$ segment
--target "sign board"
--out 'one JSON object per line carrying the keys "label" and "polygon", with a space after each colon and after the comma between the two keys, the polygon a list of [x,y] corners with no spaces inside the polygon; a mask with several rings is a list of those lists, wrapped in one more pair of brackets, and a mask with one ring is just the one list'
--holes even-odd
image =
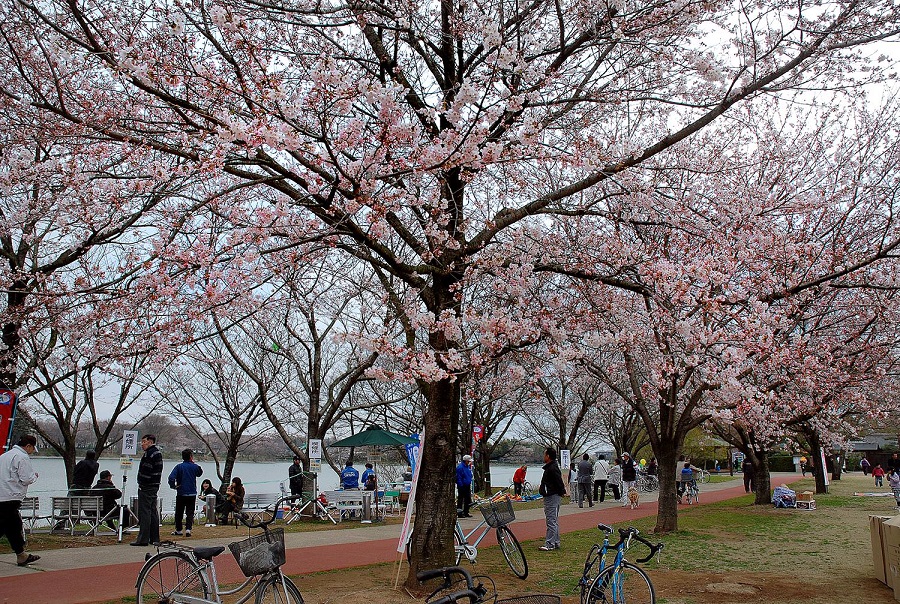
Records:
{"label": "sign board", "polygon": [[383,455],[379,453],[368,453],[367,456],[366,461],[372,463],[376,464],[382,462]]}
{"label": "sign board", "polygon": [[570,450],[564,449],[560,451],[560,464],[562,469],[566,470],[570,468],[571,461],[571,457]]}
{"label": "sign board", "polygon": [[402,526],[397,548],[397,552],[404,553],[406,550],[406,544],[411,536],[411,517],[414,511],[417,483],[418,480],[424,446],[424,428],[419,439],[420,443],[416,451],[417,455],[415,461],[410,493]]}
{"label": "sign board", "polygon": [[413,433],[408,436],[417,440],[416,444],[409,444],[405,445],[405,448],[411,472],[415,471],[420,444],[419,446],[419,434]]}
{"label": "sign board", "polygon": [[320,459],[323,457],[322,446],[322,439],[310,439],[308,445],[308,454],[310,459]]}
{"label": "sign board", "polygon": [[120,469],[126,473],[132,468],[133,464],[132,458],[127,456],[121,456],[120,459]]}
{"label": "sign board", "polygon": [[14,392],[10,390],[2,389],[0,392],[0,453],[4,452],[11,433],[16,403],[16,396]]}
{"label": "sign board", "polygon": [[321,473],[321,459],[317,458],[311,458],[309,463],[310,473]]}
{"label": "sign board", "polygon": [[133,431],[127,430],[123,431],[122,446],[121,454],[124,456],[136,455],[138,446],[138,431]]}

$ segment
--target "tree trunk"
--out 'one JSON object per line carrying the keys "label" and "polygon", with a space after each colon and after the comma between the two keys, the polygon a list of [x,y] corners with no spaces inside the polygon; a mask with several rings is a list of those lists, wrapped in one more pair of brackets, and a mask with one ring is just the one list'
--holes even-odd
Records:
{"label": "tree trunk", "polygon": [[811,450],[811,458],[815,460],[814,471],[816,494],[823,494],[827,493],[827,486],[825,483],[826,469],[821,462],[822,456],[822,451],[820,442],[817,434],[811,433],[808,438]]}
{"label": "tree trunk", "polygon": [[425,388],[425,395],[428,403],[424,429],[424,445],[415,498],[416,514],[412,535],[410,569],[406,582],[407,587],[414,591],[420,589],[415,575],[422,570],[451,566],[453,562],[453,531],[456,520],[455,482],[452,478],[455,474],[456,445],[458,422],[457,404],[459,391],[454,382],[443,380]]}
{"label": "tree trunk", "polygon": [[754,470],[754,481],[755,505],[771,505],[771,477],[768,460],[768,451],[763,451],[759,452],[755,452],[750,457]]}
{"label": "tree trunk", "polygon": [[655,534],[663,534],[677,530],[677,496],[675,484],[675,477],[678,457],[680,449],[672,446],[654,448],[654,453],[657,459],[658,465],[659,490],[657,523],[654,530]]}
{"label": "tree trunk", "polygon": [[837,481],[841,480],[842,471],[844,458],[844,452],[843,450],[838,453],[832,457],[832,480]]}

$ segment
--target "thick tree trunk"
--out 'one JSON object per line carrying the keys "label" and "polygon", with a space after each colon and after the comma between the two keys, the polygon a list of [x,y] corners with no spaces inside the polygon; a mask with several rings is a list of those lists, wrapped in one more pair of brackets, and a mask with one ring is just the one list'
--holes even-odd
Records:
{"label": "thick tree trunk", "polygon": [[658,512],[657,522],[654,532],[658,534],[667,533],[677,530],[677,496],[675,484],[677,461],[680,449],[669,443],[664,443],[662,447],[657,447],[654,451],[659,467],[658,471],[659,485]]}
{"label": "thick tree trunk", "polygon": [[823,465],[820,460],[822,459],[821,446],[818,436],[814,434],[810,434],[808,438],[811,450],[811,457],[815,460],[814,473],[816,490],[815,491],[816,494],[823,494],[827,493],[827,486],[825,482],[825,478],[827,469]]}
{"label": "thick tree trunk", "polygon": [[842,471],[844,458],[844,451],[841,451],[835,455],[831,458],[832,466],[832,480],[838,481],[841,480]]}
{"label": "thick tree trunk", "polygon": [[754,470],[754,486],[753,491],[755,495],[754,505],[771,505],[772,500],[771,497],[771,477],[768,460],[768,451],[762,451],[760,452],[755,452],[750,457]]}

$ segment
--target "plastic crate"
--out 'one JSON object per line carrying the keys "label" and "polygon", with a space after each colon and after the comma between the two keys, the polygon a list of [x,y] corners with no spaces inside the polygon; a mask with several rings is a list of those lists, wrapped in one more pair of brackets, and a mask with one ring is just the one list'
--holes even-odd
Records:
{"label": "plastic crate", "polygon": [[265,533],[255,535],[242,541],[232,543],[228,545],[241,570],[246,577],[260,575],[278,568],[286,562],[285,552],[284,531],[281,527]]}
{"label": "plastic crate", "polygon": [[489,526],[494,527],[504,526],[516,519],[511,500],[507,499],[497,501],[491,501],[487,504],[480,506],[479,509],[483,515],[485,520]]}

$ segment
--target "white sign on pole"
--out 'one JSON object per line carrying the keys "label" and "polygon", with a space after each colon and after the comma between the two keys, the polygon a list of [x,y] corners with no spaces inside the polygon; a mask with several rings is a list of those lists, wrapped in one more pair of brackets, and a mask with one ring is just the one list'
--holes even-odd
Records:
{"label": "white sign on pole", "polygon": [[323,457],[322,450],[322,439],[310,439],[308,445],[308,454],[310,459],[320,459]]}
{"label": "white sign on pole", "polygon": [[560,460],[561,468],[565,469],[569,469],[571,461],[570,450],[564,450],[566,449],[560,451]]}
{"label": "white sign on pole", "polygon": [[412,528],[410,524],[412,514],[414,510],[414,505],[418,478],[421,467],[421,462],[425,441],[424,437],[425,431],[424,429],[420,432],[419,441],[420,443],[411,483],[411,488],[397,548],[398,553],[402,553],[406,551],[406,544],[410,537],[410,533]]}
{"label": "white sign on pole", "polygon": [[123,456],[136,455],[137,453],[138,439],[138,431],[133,431],[127,430],[123,431],[122,448],[121,452]]}

